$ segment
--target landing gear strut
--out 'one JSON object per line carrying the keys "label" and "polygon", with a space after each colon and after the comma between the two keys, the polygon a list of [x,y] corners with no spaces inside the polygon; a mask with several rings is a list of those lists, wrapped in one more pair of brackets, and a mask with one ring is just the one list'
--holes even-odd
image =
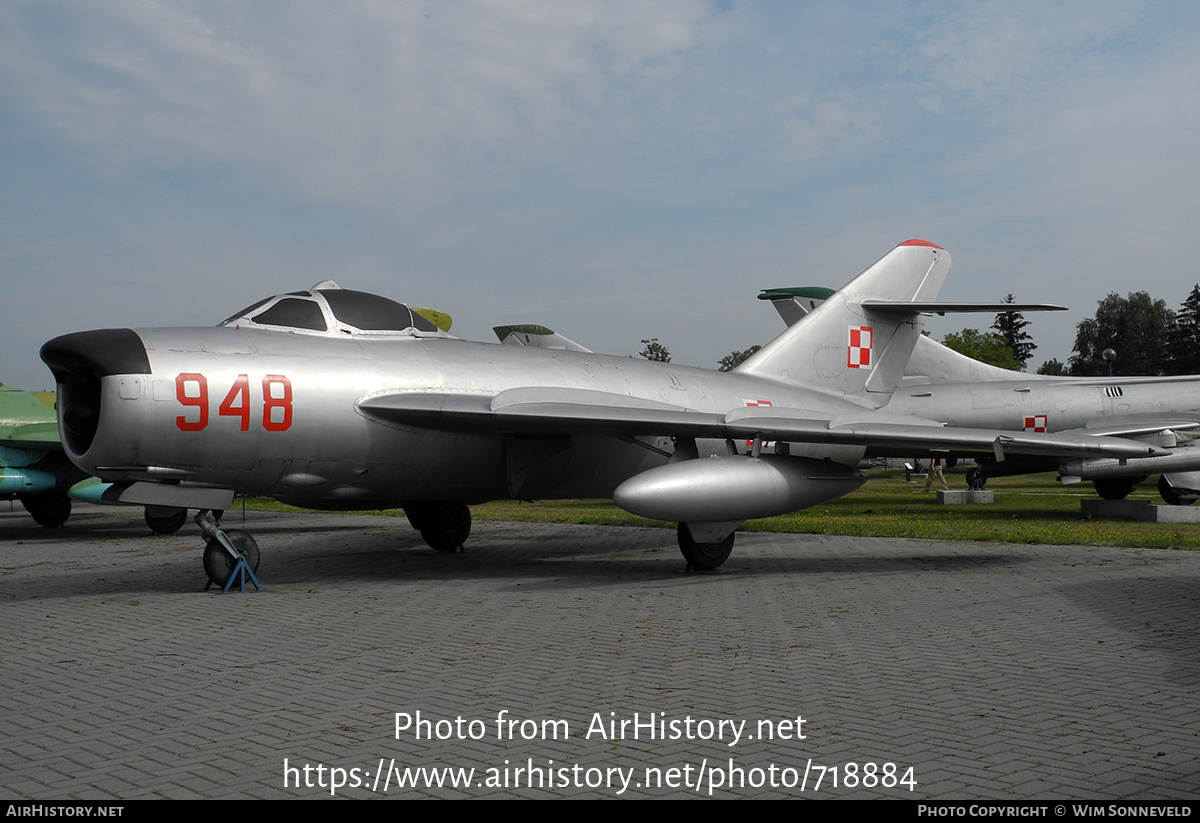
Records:
{"label": "landing gear strut", "polygon": [[412,526],[419,530],[425,543],[438,552],[453,552],[462,550],[464,544],[470,533],[472,521],[469,506],[457,501],[436,501],[430,502],[411,503],[403,507]]}
{"label": "landing gear strut", "polygon": [[261,588],[254,574],[258,567],[260,554],[257,544],[250,534],[241,530],[222,530],[210,511],[200,511],[195,519],[207,541],[203,557],[205,571],[211,582],[227,591],[236,583],[243,588],[248,579],[257,588]]}
{"label": "landing gear strut", "polygon": [[687,524],[682,522],[678,524],[677,537],[680,550],[688,564],[688,570],[695,570],[706,571],[716,569],[726,561],[731,553],[736,533],[732,532],[716,543],[700,543],[695,541]]}

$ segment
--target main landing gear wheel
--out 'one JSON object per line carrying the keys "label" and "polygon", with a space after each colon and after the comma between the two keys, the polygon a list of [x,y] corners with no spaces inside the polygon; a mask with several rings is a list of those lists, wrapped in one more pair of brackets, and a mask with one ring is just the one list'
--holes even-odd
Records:
{"label": "main landing gear wheel", "polygon": [[1097,493],[1103,498],[1109,500],[1120,500],[1128,496],[1136,484],[1132,478],[1122,477],[1114,477],[1094,480],[1093,484]]}
{"label": "main landing gear wheel", "polygon": [[420,518],[420,532],[424,541],[437,552],[452,552],[461,550],[470,533],[472,520],[469,507],[462,503],[454,501],[432,503]]}
{"label": "main landing gear wheel", "polygon": [[965,477],[969,490],[982,490],[986,484],[987,478],[982,475],[978,467],[971,467],[966,472]]}
{"label": "main landing gear wheel", "polygon": [[[236,561],[216,538],[208,540],[203,556],[203,561],[206,574],[215,585],[223,588],[233,571]],[[225,534],[238,552],[245,558],[252,571],[257,571],[260,557],[259,548],[250,534],[241,530],[226,530]]]}
{"label": "main landing gear wheel", "polygon": [[189,512],[185,509],[179,509],[176,513],[164,516],[152,516],[148,508],[144,516],[145,521],[154,534],[171,535],[179,530],[187,520]]}
{"label": "main landing gear wheel", "polygon": [[21,502],[24,507],[38,524],[46,528],[60,528],[70,516],[72,508],[71,500],[65,493],[50,493],[21,498]]}
{"label": "main landing gear wheel", "polygon": [[731,553],[736,533],[731,533],[718,543],[699,543],[694,540],[686,523],[680,522],[678,526],[677,534],[678,542],[681,552],[687,562],[690,570],[706,571],[716,569],[726,561]]}
{"label": "main landing gear wheel", "polygon": [[1161,475],[1158,484],[1158,489],[1161,497],[1167,504],[1175,506],[1182,505],[1191,505],[1194,501],[1190,496],[1185,498],[1179,491],[1170,485],[1165,475]]}

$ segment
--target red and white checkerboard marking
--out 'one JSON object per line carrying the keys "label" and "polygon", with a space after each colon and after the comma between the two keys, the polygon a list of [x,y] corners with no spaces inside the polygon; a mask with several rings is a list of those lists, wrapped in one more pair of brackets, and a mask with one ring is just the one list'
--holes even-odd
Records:
{"label": "red and white checkerboard marking", "polygon": [[[748,407],[770,407],[773,405],[771,400],[759,400],[743,399],[744,405]],[[744,442],[747,447],[752,446],[754,441],[748,440]],[[775,441],[765,441],[763,445],[773,445]]]}
{"label": "red and white checkerboard marking", "polygon": [[849,368],[862,368],[867,369],[871,368],[871,355],[873,332],[872,326],[850,326],[849,331],[849,344],[847,350],[847,364]]}
{"label": "red and white checkerboard marking", "polygon": [[1047,415],[1025,416],[1023,431],[1028,432],[1038,432],[1043,433],[1047,431],[1048,421]]}

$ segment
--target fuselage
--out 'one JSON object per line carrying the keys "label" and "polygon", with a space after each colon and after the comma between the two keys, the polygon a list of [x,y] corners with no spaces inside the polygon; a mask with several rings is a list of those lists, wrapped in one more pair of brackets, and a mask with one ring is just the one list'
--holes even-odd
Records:
{"label": "fuselage", "polygon": [[[606,497],[624,480],[668,461],[674,446],[669,438],[626,438],[603,435],[536,436],[426,428],[379,421],[358,409],[359,400],[396,391],[492,395],[516,387],[572,388],[602,392],[716,414],[756,403],[809,411],[817,419],[865,408],[852,399],[757,377],[588,353],[520,348],[441,337],[324,337],[263,330],[217,327],[89,332],[84,335],[113,334],[111,349],[127,349],[110,360],[72,352],[69,337],[58,339],[58,372],[77,372],[60,384],[64,445],[75,463],[107,480],[181,481],[271,496],[301,504],[373,509],[406,501],[451,498],[471,503],[494,499]],[[862,448],[814,446],[802,453],[853,465],[862,457]],[[702,445],[714,454],[730,452],[725,440]]]}
{"label": "fuselage", "polygon": [[922,417],[951,425],[1008,430],[1056,432],[1141,421],[1200,420],[1200,379],[1195,377],[1049,378],[1032,376],[1020,380],[902,386],[896,390],[885,411]]}

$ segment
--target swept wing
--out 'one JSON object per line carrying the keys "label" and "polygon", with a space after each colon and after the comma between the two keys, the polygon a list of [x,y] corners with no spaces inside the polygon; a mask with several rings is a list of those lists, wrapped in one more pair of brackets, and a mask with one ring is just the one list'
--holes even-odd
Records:
{"label": "swept wing", "polygon": [[1165,454],[1163,449],[1119,437],[1091,434],[1033,434],[943,426],[922,418],[874,413],[840,415],[828,418],[813,417],[810,411],[771,407],[738,408],[724,414],[700,412],[673,405],[602,392],[554,387],[525,387],[504,391],[492,396],[462,393],[402,392],[378,394],[360,400],[357,406],[361,414],[376,420],[430,428],[480,432],[532,434],[594,434],[778,440],[802,443],[865,446],[873,449],[902,451],[927,449],[994,454],[1001,460],[1006,454],[1134,459]]}

